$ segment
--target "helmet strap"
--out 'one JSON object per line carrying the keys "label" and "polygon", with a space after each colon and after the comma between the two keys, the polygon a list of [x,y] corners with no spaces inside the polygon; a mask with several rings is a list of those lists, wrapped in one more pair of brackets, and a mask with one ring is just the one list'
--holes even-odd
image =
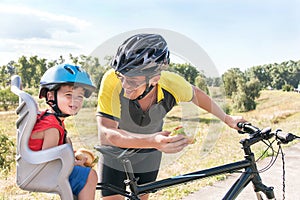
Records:
{"label": "helmet strap", "polygon": [[64,117],[64,118],[69,116],[71,115],[62,113],[58,106],[57,95],[57,90],[55,90],[54,93],[54,100],[48,100],[47,95],[46,96],[46,102],[54,111],[55,116],[60,117]]}
{"label": "helmet strap", "polygon": [[152,78],[146,77],[146,88],[142,94],[135,99],[136,100],[140,100],[146,96],[154,87],[155,86],[151,85],[149,87],[149,80]]}

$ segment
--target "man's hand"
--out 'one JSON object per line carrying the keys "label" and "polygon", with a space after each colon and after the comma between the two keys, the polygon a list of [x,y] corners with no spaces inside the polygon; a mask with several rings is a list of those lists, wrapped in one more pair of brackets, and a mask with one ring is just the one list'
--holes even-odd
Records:
{"label": "man's hand", "polygon": [[172,133],[168,131],[163,131],[155,134],[154,135],[154,141],[156,144],[156,149],[157,149],[165,153],[175,153],[179,152],[185,148],[189,143],[188,144],[188,140],[184,135],[168,136]]}
{"label": "man's hand", "polygon": [[240,130],[241,129],[237,127],[237,124],[240,122],[246,122],[246,120],[241,116],[236,116],[226,115],[225,120],[224,122],[230,127],[236,129],[236,130]]}

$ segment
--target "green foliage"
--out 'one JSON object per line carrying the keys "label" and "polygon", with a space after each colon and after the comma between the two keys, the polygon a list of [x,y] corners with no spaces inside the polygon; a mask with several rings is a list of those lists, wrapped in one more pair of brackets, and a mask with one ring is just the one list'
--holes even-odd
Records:
{"label": "green foliage", "polygon": [[195,80],[196,78],[200,73],[196,68],[191,65],[186,63],[184,64],[182,64],[170,63],[169,70],[172,71],[178,72],[180,74],[190,83],[194,85],[195,84]]}
{"label": "green foliage", "polygon": [[[227,70],[221,77],[206,77],[194,67],[190,64],[187,63],[183,64],[171,63],[168,70],[176,72],[180,74],[188,81],[192,84],[197,86],[208,94],[207,86],[219,87],[223,84],[226,96],[234,100],[235,105],[235,109],[242,110],[247,110],[255,108],[255,99],[259,93],[259,90],[270,87],[276,89],[281,89],[285,91],[290,91],[294,88],[298,87],[300,79],[300,61],[292,61],[290,60],[279,64],[275,63],[251,67],[243,73],[239,68],[234,68]],[[44,58],[38,58],[38,56],[32,56],[28,58],[23,56],[18,59],[18,62],[12,61],[0,68],[0,90],[9,87],[10,77],[15,74],[19,74],[22,80],[23,88],[31,90],[33,95],[37,94],[39,86],[39,81],[44,72],[49,68],[65,62],[66,60],[62,55],[56,60],[48,61]],[[99,90],[102,77],[106,71],[110,68],[109,65],[111,59],[110,55],[105,57],[106,62],[105,66],[101,66],[98,58],[83,55],[75,56],[69,53],[70,64],[81,65],[90,75],[98,91]],[[7,110],[17,102],[7,95],[7,92],[1,92],[0,107],[3,110]]]}
{"label": "green foliage", "polygon": [[246,93],[242,92],[241,93],[237,92],[234,92],[233,95],[232,99],[233,101],[233,108],[238,111],[241,112],[245,112],[250,110],[254,110],[256,108],[256,104],[254,100],[248,97]]}
{"label": "green foliage", "polygon": [[237,90],[239,82],[244,81],[245,81],[244,73],[239,69],[237,68],[234,68],[230,69],[222,75],[222,78],[224,83],[224,87],[226,94],[227,97],[231,97],[234,92],[237,92]]}
{"label": "green foliage", "polygon": [[288,92],[293,90],[293,86],[288,84],[286,84],[282,86],[282,90],[285,91],[287,91]]}
{"label": "green foliage", "polygon": [[246,112],[252,110],[253,110],[256,108],[256,104],[255,99],[256,98],[260,96],[260,83],[256,80],[251,80],[246,83],[242,81],[239,82],[237,91],[232,93],[233,108],[238,111],[241,112]]}
{"label": "green foliage", "polygon": [[255,98],[259,97],[259,93],[261,89],[261,85],[259,81],[256,79],[247,80],[245,74],[238,69],[234,68],[226,72],[223,76],[224,81],[224,85],[227,96],[231,98],[233,102],[233,109],[238,111],[241,112],[245,112],[250,110],[254,110],[256,107]]}
{"label": "green foliage", "polygon": [[[65,63],[66,59],[61,55],[57,60],[47,62],[47,59],[43,58],[39,58],[38,56],[30,56],[32,57],[21,56],[16,63],[14,60],[0,68],[0,87],[4,88],[9,86],[10,81],[10,77],[15,74],[18,74],[22,80],[22,84],[23,88],[39,88],[40,79],[46,70],[58,64]],[[78,56],[74,56],[70,53],[70,60],[71,60],[70,64],[80,65],[90,74],[91,78],[99,90],[99,85],[103,75],[107,71],[107,67],[104,67],[100,65],[98,58],[82,55]],[[105,59],[110,59],[110,56]]]}
{"label": "green foliage", "polygon": [[222,107],[221,107],[226,114],[231,114],[232,110],[230,105],[227,103],[225,104],[223,104]]}
{"label": "green foliage", "polygon": [[195,86],[196,86],[206,93],[207,94],[209,94],[209,91],[207,86],[205,77],[200,75],[196,77],[195,82]]}
{"label": "green foliage", "polygon": [[272,87],[273,88],[280,90],[283,86],[287,84],[293,86],[291,87],[297,88],[298,85],[300,80],[300,60],[296,62],[291,60],[290,61],[286,61],[279,64],[277,63],[251,67],[246,72],[246,74],[249,80],[253,78],[258,79],[261,84],[262,88]]}
{"label": "green foliage", "polygon": [[261,84],[258,80],[254,79],[251,80],[246,82],[245,87],[245,92],[248,97],[254,100],[254,99],[259,97],[260,95],[261,88]]}
{"label": "green foliage", "polygon": [[10,88],[8,88],[0,90],[0,110],[4,110],[7,111],[11,108],[13,108],[17,106],[18,102],[18,96],[14,95],[10,90]]}
{"label": "green foliage", "polygon": [[1,133],[0,134],[0,161],[1,175],[7,175],[7,174],[11,169],[13,163],[14,165],[15,161],[15,146],[12,140],[9,139],[8,136]]}

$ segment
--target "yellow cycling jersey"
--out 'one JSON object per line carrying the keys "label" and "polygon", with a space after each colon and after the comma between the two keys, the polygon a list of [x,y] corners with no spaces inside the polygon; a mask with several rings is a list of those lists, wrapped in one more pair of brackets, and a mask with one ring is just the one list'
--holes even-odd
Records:
{"label": "yellow cycling jersey", "polygon": [[157,102],[146,112],[142,111],[138,103],[134,100],[127,99],[124,95],[121,82],[117,77],[114,70],[112,69],[105,73],[102,79],[98,97],[97,114],[99,116],[106,117],[119,122],[119,128],[133,132],[140,133],[153,133],[161,130],[163,123],[163,119],[168,112],[177,104],[180,102],[188,102],[192,100],[193,96],[193,89],[191,84],[182,77],[175,73],[167,71],[162,71],[161,74],[157,89]]}

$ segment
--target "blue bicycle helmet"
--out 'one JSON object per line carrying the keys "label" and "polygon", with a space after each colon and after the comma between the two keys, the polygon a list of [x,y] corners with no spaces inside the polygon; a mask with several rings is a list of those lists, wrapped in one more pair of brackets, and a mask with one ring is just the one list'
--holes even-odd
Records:
{"label": "blue bicycle helmet", "polygon": [[149,77],[157,75],[164,69],[168,66],[169,62],[169,52],[166,41],[161,35],[155,34],[138,34],[129,38],[118,48],[117,52],[112,61],[111,66],[118,72],[124,75],[129,76],[145,76]]}
{"label": "blue bicycle helmet", "polygon": [[57,89],[63,84],[71,83],[72,84],[83,87],[85,90],[85,97],[88,98],[95,90],[96,89],[91,80],[89,76],[81,67],[68,64],[62,64],[50,68],[45,72],[40,81],[40,88],[39,97],[41,98],[46,97],[47,92],[49,91],[53,91]]}
{"label": "blue bicycle helmet", "polygon": [[[71,115],[63,113],[58,107],[57,90],[63,85],[68,84],[72,84],[75,86],[79,86],[85,89],[85,93],[84,95],[87,99],[92,93],[96,89],[91,80],[88,74],[80,67],[67,64],[62,64],[50,68],[45,72],[41,79],[40,83],[40,87],[39,98],[46,98],[46,103],[55,111],[55,115],[59,117],[67,117]],[[47,95],[47,91],[54,91],[54,100],[48,100]]]}

